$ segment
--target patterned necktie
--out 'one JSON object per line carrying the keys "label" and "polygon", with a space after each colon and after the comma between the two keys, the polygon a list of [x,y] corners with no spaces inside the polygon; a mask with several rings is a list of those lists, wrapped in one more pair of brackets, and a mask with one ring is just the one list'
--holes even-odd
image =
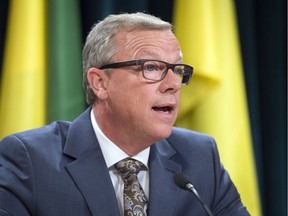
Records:
{"label": "patterned necktie", "polygon": [[139,182],[137,177],[138,173],[141,169],[144,169],[144,165],[140,162],[131,158],[127,158],[122,160],[114,165],[115,167],[118,171],[122,178],[124,182],[124,189],[123,193],[124,201],[124,215],[127,216],[147,216],[146,211],[147,213],[147,203],[148,201],[142,188]]}

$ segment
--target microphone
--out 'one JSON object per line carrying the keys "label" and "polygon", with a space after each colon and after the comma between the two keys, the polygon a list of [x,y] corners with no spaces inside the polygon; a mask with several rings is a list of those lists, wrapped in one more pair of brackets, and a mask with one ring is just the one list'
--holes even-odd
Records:
{"label": "microphone", "polygon": [[173,178],[176,185],[182,189],[187,190],[193,193],[197,198],[200,202],[203,207],[209,216],[214,216],[213,214],[207,205],[207,204],[204,203],[200,197],[200,196],[197,191],[194,187],[190,181],[188,176],[182,173],[175,173]]}

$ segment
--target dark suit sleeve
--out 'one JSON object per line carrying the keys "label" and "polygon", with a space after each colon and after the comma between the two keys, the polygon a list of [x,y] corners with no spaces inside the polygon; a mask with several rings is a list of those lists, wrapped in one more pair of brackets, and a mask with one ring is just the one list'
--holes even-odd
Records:
{"label": "dark suit sleeve", "polygon": [[33,207],[35,204],[35,200],[34,196],[35,188],[33,177],[33,170],[28,152],[24,144],[14,135],[7,137],[0,142],[0,216],[8,215],[23,216],[29,215],[33,215]]}
{"label": "dark suit sleeve", "polygon": [[242,203],[239,195],[235,186],[229,176],[229,175],[222,165],[220,160],[219,155],[215,141],[211,138],[214,165],[215,175],[215,195],[213,205],[213,211],[215,215],[220,216],[248,216],[250,215]]}

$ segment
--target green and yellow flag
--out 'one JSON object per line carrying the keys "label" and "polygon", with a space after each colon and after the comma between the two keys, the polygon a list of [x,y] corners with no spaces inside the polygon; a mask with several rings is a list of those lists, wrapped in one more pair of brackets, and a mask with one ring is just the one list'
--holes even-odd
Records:
{"label": "green and yellow flag", "polygon": [[182,95],[180,111],[177,125],[212,135],[217,141],[221,159],[224,166],[228,171],[240,194],[243,202],[252,216],[261,216],[261,211],[256,172],[251,135],[243,74],[234,5],[232,0],[177,0],[175,3],[174,20],[175,32],[179,40],[184,56],[184,62],[192,65],[195,69],[192,81],[189,86],[182,88]]}
{"label": "green and yellow flag", "polygon": [[6,37],[3,67],[0,89],[0,140],[5,136],[9,134],[42,126],[54,120],[72,120],[85,109],[85,98],[84,91],[82,87],[81,48],[80,10],[79,1],[75,0],[29,0],[23,1],[11,0],[8,18],[8,29]]}

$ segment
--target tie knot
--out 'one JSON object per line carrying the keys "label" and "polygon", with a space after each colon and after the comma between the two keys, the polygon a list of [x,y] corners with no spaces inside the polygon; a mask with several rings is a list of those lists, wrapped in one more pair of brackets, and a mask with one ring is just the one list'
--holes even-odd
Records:
{"label": "tie knot", "polygon": [[138,175],[139,171],[143,169],[144,169],[144,165],[141,162],[131,158],[125,158],[114,165],[115,167],[118,171],[122,178],[127,180],[129,179],[131,175]]}

